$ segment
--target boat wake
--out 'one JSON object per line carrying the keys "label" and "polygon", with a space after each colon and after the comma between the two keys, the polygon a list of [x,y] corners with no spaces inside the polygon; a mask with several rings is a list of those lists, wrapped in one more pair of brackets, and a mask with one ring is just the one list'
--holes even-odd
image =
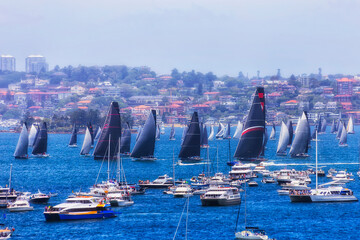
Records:
{"label": "boat wake", "polygon": [[[264,166],[310,166],[314,166],[314,163],[281,163],[267,162],[266,165],[264,163]],[[348,163],[344,162],[338,163],[339,162],[335,163],[324,163],[318,164],[319,166],[336,165],[357,165],[360,163]]]}

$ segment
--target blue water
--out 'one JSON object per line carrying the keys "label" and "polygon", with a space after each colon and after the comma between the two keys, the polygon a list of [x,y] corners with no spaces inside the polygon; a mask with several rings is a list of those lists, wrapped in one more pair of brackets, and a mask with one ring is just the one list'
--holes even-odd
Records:
{"label": "blue water", "polygon": [[[0,219],[8,226],[14,226],[16,230],[13,239],[155,239],[172,239],[174,234],[186,199],[175,199],[169,195],[164,195],[161,190],[148,190],[146,194],[133,197],[135,203],[132,207],[117,209],[122,213],[113,219],[47,223],[42,213],[45,205],[34,205],[35,211],[23,213],[8,213],[5,208],[0,210],[1,216],[6,213],[6,219]],[[247,189],[247,215],[248,225],[258,226],[266,230],[270,236],[279,239],[359,239],[360,225],[359,203],[290,203],[289,196],[279,196],[276,191],[279,187],[274,184],[262,184],[259,177],[259,187]],[[15,160],[12,156],[19,135],[12,133],[0,133],[0,164],[1,170],[0,185],[4,186],[8,183],[10,163],[13,163],[12,185],[16,190],[36,192],[39,188],[42,192],[57,191],[60,195],[51,199],[48,205],[54,205],[63,202],[72,191],[85,190],[94,183],[103,162],[79,156],[80,148],[66,148],[71,134],[50,134],[48,150],[51,157],[46,159]],[[188,227],[188,239],[234,239],[234,230],[239,206],[221,207],[202,207],[198,195],[190,199]],[[154,179],[163,174],[172,175],[172,156],[174,150],[175,156],[179,153],[182,129],[176,129],[177,141],[168,141],[170,129],[166,129],[166,134],[161,136],[161,140],[156,142],[156,162],[134,162],[129,159],[124,159],[124,166],[128,182],[136,183],[139,179]],[[355,181],[348,184],[356,196],[360,198],[359,178],[355,175],[358,168],[358,150],[359,134],[348,136],[348,148],[339,148],[333,134],[319,135],[319,165],[326,164],[325,171],[332,167],[338,169],[346,169],[354,174]],[[267,147],[266,156],[273,165],[268,167],[269,171],[283,168],[288,164],[287,168],[306,169],[315,162],[315,141],[310,151],[311,157],[307,159],[293,159],[275,156],[277,140],[270,140]],[[219,171],[228,172],[229,168],[226,164],[228,160],[228,140],[210,142],[210,156],[214,163],[212,168],[216,171],[216,148],[219,148]],[[176,178],[190,178],[204,171],[205,165],[176,166]],[[185,239],[185,223],[184,217],[176,239]],[[244,203],[240,206],[239,229],[244,226]],[[100,172],[100,180],[106,180],[106,162]],[[238,140],[231,140],[231,151],[233,155]],[[82,142],[83,135],[79,135],[79,146]],[[326,178],[320,178],[320,182],[325,182]],[[360,127],[356,127],[355,131],[360,132]]]}

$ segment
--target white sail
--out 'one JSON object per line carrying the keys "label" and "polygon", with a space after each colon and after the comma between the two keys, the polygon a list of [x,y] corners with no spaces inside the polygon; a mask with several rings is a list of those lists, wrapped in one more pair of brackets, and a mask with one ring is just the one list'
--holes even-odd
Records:
{"label": "white sail", "polygon": [[210,130],[210,136],[209,134],[208,140],[210,140],[210,141],[214,139],[215,135],[214,128],[212,124]]}
{"label": "white sail", "polygon": [[352,116],[351,116],[348,122],[347,129],[347,133],[350,134],[354,134],[354,127],[353,120]]}
{"label": "white sail", "polygon": [[275,138],[276,132],[275,125],[273,125],[272,128],[270,136],[270,140],[274,140]]}
{"label": "white sail", "polygon": [[342,125],[342,130],[339,142],[339,146],[340,145],[344,146],[347,145],[347,132],[345,127],[343,123]]}
{"label": "white sail", "polygon": [[224,125],[221,123],[220,122],[221,128],[221,130],[216,134],[216,138],[222,138],[224,134],[226,129]]}
{"label": "white sail", "polygon": [[91,145],[92,141],[91,135],[89,130],[87,126],[86,131],[82,147],[80,153],[80,155],[88,155],[91,149]]}
{"label": "white sail", "polygon": [[294,133],[295,135],[297,133],[299,124],[301,120],[301,117],[299,117],[297,123]]}
{"label": "white sail", "polygon": [[37,130],[34,124],[31,127],[29,134],[29,138],[28,142],[30,148],[31,147],[35,144],[34,143],[37,132]]}
{"label": "white sail", "polygon": [[308,150],[308,146],[310,130],[305,112],[303,112],[303,113],[300,120],[297,125],[297,133],[291,146],[290,152],[289,152],[292,157],[296,157],[297,156],[306,154]]}
{"label": "white sail", "polygon": [[286,154],[286,151],[290,136],[288,128],[284,122],[282,122],[280,133],[279,140],[277,148],[277,154]]}
{"label": "white sail", "polygon": [[238,121],[237,127],[235,133],[234,132],[233,138],[241,139],[240,138],[242,133],[243,127],[243,123],[242,125],[241,121]]}

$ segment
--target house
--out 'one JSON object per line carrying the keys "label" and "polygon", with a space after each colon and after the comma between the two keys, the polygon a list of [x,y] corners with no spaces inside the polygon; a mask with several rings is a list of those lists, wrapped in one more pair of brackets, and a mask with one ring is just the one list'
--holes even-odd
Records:
{"label": "house", "polygon": [[88,90],[84,87],[79,85],[74,85],[76,86],[72,86],[70,89],[70,92],[74,94],[80,95],[84,95],[86,90]]}
{"label": "house", "polygon": [[289,101],[281,103],[280,106],[281,107],[285,108],[286,109],[297,109],[299,105],[298,101],[296,100],[289,100]]}
{"label": "house", "polygon": [[326,109],[329,110],[336,110],[337,108],[337,102],[328,102],[326,105]]}
{"label": "house", "polygon": [[26,93],[22,92],[18,92],[14,94],[14,99],[17,105],[18,104],[25,104],[27,97]]}
{"label": "house", "polygon": [[324,103],[320,102],[317,102],[315,103],[313,108],[316,110],[321,110],[325,109],[326,105]]}

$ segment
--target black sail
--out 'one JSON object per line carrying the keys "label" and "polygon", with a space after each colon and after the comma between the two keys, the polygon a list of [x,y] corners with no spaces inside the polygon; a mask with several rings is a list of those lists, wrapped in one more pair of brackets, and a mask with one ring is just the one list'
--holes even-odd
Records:
{"label": "black sail", "polygon": [[244,126],[244,129],[239,140],[234,156],[236,158],[243,160],[250,160],[259,156],[263,148],[264,139],[265,123],[265,104],[264,87],[257,87],[249,113]]}
{"label": "black sail", "polygon": [[127,123],[125,127],[121,138],[120,145],[120,153],[130,153],[131,137],[131,131],[129,123]]}
{"label": "black sail", "polygon": [[202,146],[206,147],[207,145],[208,147],[208,137],[207,128],[205,124],[203,126],[202,144]]}
{"label": "black sail", "polygon": [[118,141],[121,136],[121,121],[119,107],[118,102],[111,102],[109,110],[106,119],[102,128],[101,134],[98,141],[93,154],[95,159],[102,159],[108,154],[109,144],[110,146],[110,157],[112,158],[116,156],[118,152]]}
{"label": "black sail", "polygon": [[47,132],[47,126],[46,122],[44,122],[41,127],[36,138],[33,148],[32,154],[36,155],[41,154],[45,154],[47,151],[47,137],[48,139]]}
{"label": "black sail", "polygon": [[70,145],[76,145],[77,143],[77,131],[75,123],[72,131],[72,133],[71,138],[69,144]]}
{"label": "black sail", "polygon": [[190,158],[193,157],[200,157],[200,127],[199,123],[198,114],[197,112],[194,112],[188,129],[183,142],[181,148],[179,155],[179,158],[184,159]]}
{"label": "black sail", "polygon": [[150,114],[143,127],[139,137],[132,151],[130,156],[134,158],[151,157],[155,156],[154,155],[155,144],[156,130],[157,126],[156,125],[156,111],[152,110]]}
{"label": "black sail", "polygon": [[175,140],[175,130],[174,123],[171,128],[169,139],[171,140]]}
{"label": "black sail", "polygon": [[293,128],[292,121],[290,120],[288,120],[287,125],[289,132],[289,141],[288,145],[291,145],[293,140]]}

